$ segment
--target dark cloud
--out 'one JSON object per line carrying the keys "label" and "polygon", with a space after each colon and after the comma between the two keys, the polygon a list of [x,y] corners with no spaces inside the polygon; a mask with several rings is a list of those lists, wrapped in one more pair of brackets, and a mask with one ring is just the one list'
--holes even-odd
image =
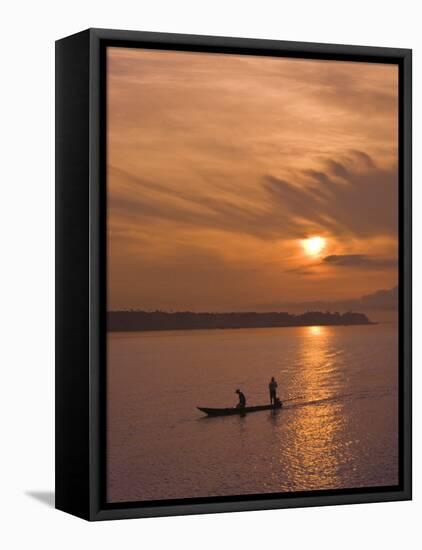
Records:
{"label": "dark cloud", "polygon": [[364,152],[359,150],[353,150],[352,149],[351,154],[355,155],[358,159],[362,161],[370,168],[375,168],[376,166],[374,161],[371,156]]}
{"label": "dark cloud", "polygon": [[324,258],[323,263],[335,266],[346,267],[353,267],[373,269],[383,269],[393,267],[397,267],[397,260],[394,258],[387,258],[375,257],[359,254],[351,254],[347,255],[331,255]]}
{"label": "dark cloud", "polygon": [[326,162],[330,171],[333,175],[347,180],[349,179],[351,175],[349,171],[344,164],[341,163],[334,160],[330,160]]}
{"label": "dark cloud", "polygon": [[[361,237],[368,237],[376,235],[385,235],[396,236],[398,219],[398,197],[397,168],[384,169],[376,167],[370,156],[361,152],[359,160],[348,157],[344,160],[326,160],[324,170],[306,170],[297,174],[297,183],[271,175],[266,176],[264,186],[274,205],[274,210],[282,211],[284,220],[298,236],[315,231],[330,231],[338,235],[355,235]],[[307,184],[303,184],[306,177]]]}

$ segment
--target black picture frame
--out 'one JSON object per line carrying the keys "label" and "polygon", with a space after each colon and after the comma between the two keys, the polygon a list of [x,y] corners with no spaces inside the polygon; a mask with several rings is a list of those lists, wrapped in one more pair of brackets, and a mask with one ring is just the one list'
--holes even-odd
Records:
{"label": "black picture frame", "polygon": [[[56,508],[88,520],[98,520],[268,509],[405,500],[412,499],[412,470],[411,323],[411,172],[412,138],[411,120],[412,82],[412,50],[404,49],[324,44],[97,29],[89,29],[56,42]],[[399,70],[399,296],[400,300],[399,347],[400,358],[399,391],[399,450],[400,482],[398,486],[294,493],[217,497],[136,503],[108,504],[105,500],[105,432],[106,410],[105,392],[106,276],[105,264],[106,231],[105,161],[106,157],[105,50],[110,45],[117,46],[174,50],[369,62],[398,64]]]}

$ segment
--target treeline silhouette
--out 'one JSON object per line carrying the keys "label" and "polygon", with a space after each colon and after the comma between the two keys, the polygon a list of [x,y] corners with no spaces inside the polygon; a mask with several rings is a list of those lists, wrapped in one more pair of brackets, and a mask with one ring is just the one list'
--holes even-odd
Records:
{"label": "treeline silhouette", "polygon": [[290,314],[286,312],[270,312],[266,313],[250,312],[215,313],[175,312],[155,311],[151,312],[132,310],[128,311],[114,311],[108,312],[108,331],[145,331],[211,329],[282,327],[327,325],[363,325],[372,324],[366,315],[362,313],[346,312],[348,313],[309,311],[300,315]]}

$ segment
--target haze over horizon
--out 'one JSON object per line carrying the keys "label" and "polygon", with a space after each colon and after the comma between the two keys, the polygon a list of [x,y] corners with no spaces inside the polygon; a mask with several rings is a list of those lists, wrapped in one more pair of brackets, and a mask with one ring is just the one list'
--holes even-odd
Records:
{"label": "haze over horizon", "polygon": [[108,52],[108,310],[123,309],[213,311],[271,311],[287,305],[369,303],[381,310],[395,310],[398,283],[397,250],[398,72],[394,65],[112,48]]}

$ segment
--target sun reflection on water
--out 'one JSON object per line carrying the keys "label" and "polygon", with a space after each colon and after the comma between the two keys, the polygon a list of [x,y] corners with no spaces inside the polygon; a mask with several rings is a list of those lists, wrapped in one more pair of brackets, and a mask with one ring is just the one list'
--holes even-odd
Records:
{"label": "sun reflection on water", "polygon": [[323,329],[325,329],[325,327],[317,326],[311,326],[309,327],[308,328],[308,332],[312,335],[313,335],[317,336],[323,334]]}
{"label": "sun reflection on water", "polygon": [[289,411],[289,429],[292,435],[292,443],[288,453],[280,446],[280,461],[278,467],[283,469],[284,474],[288,472],[290,486],[304,490],[337,486],[339,482],[339,469],[344,458],[342,449],[338,442],[342,439],[338,436],[344,429],[343,403],[335,398],[342,383],[341,358],[333,354],[335,335],[331,327],[319,326],[310,326],[303,329],[302,345],[297,368],[296,379],[304,397],[303,402]]}

